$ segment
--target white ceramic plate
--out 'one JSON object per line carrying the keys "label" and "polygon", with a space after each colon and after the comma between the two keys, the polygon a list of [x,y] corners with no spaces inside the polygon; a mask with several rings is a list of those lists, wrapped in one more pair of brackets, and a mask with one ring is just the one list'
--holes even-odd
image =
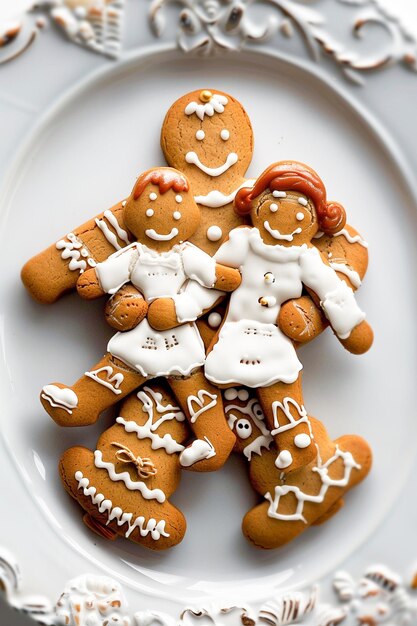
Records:
{"label": "white ceramic plate", "polygon": [[[16,489],[6,497],[15,518],[21,518],[20,501],[31,501],[24,505],[46,529],[43,537],[30,533],[30,519],[20,520],[18,532],[37,556],[45,549],[45,542],[60,555],[56,578],[37,591],[57,596],[64,581],[89,571],[108,575],[120,582],[131,601],[155,607],[167,602],[177,613],[189,603],[201,605],[227,598],[229,604],[258,603],[269,599],[277,589],[306,587],[334,571],[375,533],[400,495],[415,460],[416,421],[412,406],[416,336],[414,320],[415,291],[413,277],[416,228],[415,197],[401,158],[378,123],[344,91],[334,87],[322,76],[287,58],[253,52],[204,61],[185,57],[177,52],[143,49],[124,61],[92,72],[49,109],[22,147],[3,186],[0,238],[0,262],[3,269],[0,302],[2,351],[0,361],[3,414],[2,435],[7,454],[1,461],[2,471],[14,476]],[[345,204],[350,222],[364,234],[370,245],[370,269],[357,297],[375,330],[376,341],[370,353],[360,358],[351,356],[328,333],[303,350],[305,400],[308,411],[323,420],[333,437],[346,433],[359,433],[369,441],[376,456],[371,476],[349,496],[342,512],[323,526],[312,529],[280,551],[262,552],[249,545],[240,533],[241,518],[255,501],[242,459],[232,459],[222,471],[213,475],[185,474],[172,501],[184,511],[189,525],[184,542],[166,554],[152,553],[121,539],[112,544],[91,535],[81,522],[81,509],[63,492],[56,468],[59,455],[72,444],[94,446],[99,433],[113,421],[111,415],[89,429],[60,430],[43,412],[37,399],[41,386],[54,379],[71,383],[102,354],[110,333],[103,320],[101,303],[83,303],[74,294],[47,308],[30,301],[18,279],[22,263],[56,239],[127,194],[139,172],[163,162],[158,142],[161,123],[170,103],[187,91],[208,86],[231,92],[243,103],[253,123],[256,145],[249,176],[257,176],[270,162],[289,157],[311,164],[325,180],[330,196]],[[26,576],[35,582],[36,565],[25,558]]]}

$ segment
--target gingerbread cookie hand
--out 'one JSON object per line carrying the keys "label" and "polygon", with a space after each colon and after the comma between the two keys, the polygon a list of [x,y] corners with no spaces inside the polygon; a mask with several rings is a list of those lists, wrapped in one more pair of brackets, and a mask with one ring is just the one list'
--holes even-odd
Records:
{"label": "gingerbread cookie hand", "polygon": [[371,347],[373,343],[373,331],[369,323],[364,320],[352,330],[348,338],[344,339],[340,339],[340,342],[345,348],[347,350],[353,354],[360,355],[366,353]]}
{"label": "gingerbread cookie hand", "polygon": [[291,300],[283,304],[280,311],[277,319],[277,323],[281,331],[294,342],[301,344],[307,343],[316,337],[328,327],[328,322],[320,309],[309,296],[303,296],[300,298]]}
{"label": "gingerbread cookie hand", "polygon": [[232,292],[239,287],[241,281],[241,277],[240,273],[237,269],[228,267],[220,264],[216,264],[216,281],[214,287],[219,290],[226,292]]}
{"label": "gingerbread cookie hand", "polygon": [[148,310],[147,319],[150,325],[156,330],[165,330],[177,327],[180,323],[177,318],[174,299],[169,298],[159,298],[150,303]]}
{"label": "gingerbread cookie hand", "polygon": [[108,300],[105,309],[105,314],[106,320],[111,327],[119,331],[127,331],[136,327],[147,315],[148,306],[141,293],[131,284],[126,284]]}
{"label": "gingerbread cookie hand", "polygon": [[106,293],[102,288],[99,281],[95,268],[91,268],[80,275],[77,281],[77,285],[76,285],[78,294],[84,299],[90,300],[100,297]]}

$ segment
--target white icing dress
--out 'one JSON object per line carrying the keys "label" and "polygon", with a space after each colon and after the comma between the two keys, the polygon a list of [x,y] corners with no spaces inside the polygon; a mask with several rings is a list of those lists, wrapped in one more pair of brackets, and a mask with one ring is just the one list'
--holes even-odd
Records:
{"label": "white icing dress", "polygon": [[[121,286],[130,281],[141,293],[148,303],[157,298],[166,297],[175,298],[188,282],[196,281],[204,287],[212,287],[216,281],[214,259],[190,243],[186,242],[175,246],[169,252],[159,253],[139,243],[134,243],[110,256],[106,261],[98,264],[95,269],[102,288],[106,293],[115,294]],[[132,330],[118,333],[111,338],[108,344],[108,352],[121,360],[145,376],[151,377],[173,375],[188,375],[194,368],[203,365],[205,357],[204,346],[196,325],[192,323],[186,323],[174,329],[163,331],[155,331],[145,319]]]}
{"label": "white icing dress", "polygon": [[277,327],[277,318],[282,304],[287,300],[300,297],[304,285],[311,288],[320,298],[321,306],[338,336],[342,339],[348,337],[351,331],[365,316],[356,303],[353,292],[322,259],[317,249],[306,245],[287,247],[280,245],[268,245],[263,242],[258,229],[245,227],[232,230],[229,239],[220,247],[215,256],[218,263],[240,268],[242,275],[241,285],[231,296],[228,312],[216,343],[206,359],[205,372],[207,379],[218,384],[240,384],[250,387],[264,387],[278,382],[291,383],[295,381],[302,367],[291,340]]}

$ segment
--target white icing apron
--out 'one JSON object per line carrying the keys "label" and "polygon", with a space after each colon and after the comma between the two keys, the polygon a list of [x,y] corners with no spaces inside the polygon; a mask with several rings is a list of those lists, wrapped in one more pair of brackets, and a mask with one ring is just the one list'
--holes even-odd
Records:
{"label": "white icing apron", "polygon": [[[102,289],[108,293],[114,293],[124,284],[130,281],[143,295],[147,303],[161,297],[175,297],[187,283],[195,281],[206,287],[212,287],[215,281],[215,260],[191,244],[186,243],[175,246],[168,252],[161,254],[140,244],[136,243],[112,255],[105,261],[95,267]],[[195,368],[203,365],[205,356],[204,345],[195,323],[187,323],[171,330],[155,331],[145,319],[132,330],[118,333],[111,338],[108,344],[108,352],[121,360],[145,376],[151,377],[173,375],[187,375]]]}
{"label": "white icing apron", "polygon": [[222,245],[215,256],[217,262],[240,268],[242,275],[241,286],[232,294],[225,322],[221,328],[217,342],[206,358],[205,373],[209,380],[218,384],[240,384],[250,387],[264,387],[278,382],[291,383],[296,380],[302,367],[292,343],[281,331],[276,324],[281,306],[287,300],[300,297],[304,284],[312,288],[321,299],[321,305],[337,334],[343,339],[365,316],[357,306],[352,291],[322,259],[317,249],[305,245],[299,246],[265,245],[257,228],[245,228],[231,230],[230,239]]}

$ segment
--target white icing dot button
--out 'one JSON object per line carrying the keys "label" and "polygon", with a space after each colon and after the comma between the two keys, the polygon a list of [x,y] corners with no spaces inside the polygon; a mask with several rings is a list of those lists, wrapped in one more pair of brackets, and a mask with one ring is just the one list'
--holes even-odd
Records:
{"label": "white icing dot button", "polygon": [[180,196],[179,194],[175,196],[175,199],[177,203],[181,203],[183,199],[181,195]]}
{"label": "white icing dot button", "polygon": [[266,284],[271,284],[275,282],[275,277],[273,273],[272,272],[268,272],[264,274],[264,279]]}
{"label": "white icing dot button", "polygon": [[229,388],[224,391],[224,397],[227,401],[231,401],[236,399],[238,397],[238,393],[237,389],[233,388]]}
{"label": "white icing dot button", "polygon": [[154,214],[154,210],[150,208],[149,207],[146,211],[146,216],[148,217],[152,217]]}
{"label": "white icing dot button", "polygon": [[262,296],[264,297],[260,297],[258,301],[261,306],[269,308],[275,306],[276,302],[276,298],[272,296]]}
{"label": "white icing dot button", "polygon": [[305,216],[304,217],[304,213],[300,212],[299,211],[296,215],[296,217],[297,221],[301,221],[303,220]]}
{"label": "white icing dot button", "polygon": [[202,141],[205,137],[205,132],[201,129],[196,131],[196,139],[200,141]]}
{"label": "white icing dot button", "polygon": [[284,469],[288,467],[292,464],[293,460],[291,453],[287,450],[282,450],[278,456],[275,462],[276,467],[279,469]]}
{"label": "white icing dot button", "polygon": [[155,192],[151,192],[149,195],[149,199],[152,201],[155,201],[157,198],[157,194]]}
{"label": "white icing dot button", "polygon": [[173,218],[176,220],[180,220],[181,218],[181,213],[179,211],[175,211],[173,214]]}
{"label": "white icing dot button", "polygon": [[207,230],[207,236],[208,240],[213,242],[217,241],[221,239],[223,234],[221,228],[217,226],[210,226]]}
{"label": "white icing dot button", "polygon": [[295,446],[302,449],[307,447],[311,444],[311,440],[310,436],[304,433],[302,433],[295,436],[294,441]]}
{"label": "white icing dot button", "polygon": [[275,203],[271,203],[269,209],[270,207],[270,211],[274,213],[278,211],[278,205]]}
{"label": "white icing dot button", "polygon": [[217,328],[220,326],[221,320],[222,319],[220,314],[216,312],[214,312],[209,315],[208,319],[208,323],[211,328]]}
{"label": "white icing dot button", "polygon": [[230,136],[230,132],[226,129],[222,129],[221,133],[220,134],[222,140],[226,141],[228,140]]}

